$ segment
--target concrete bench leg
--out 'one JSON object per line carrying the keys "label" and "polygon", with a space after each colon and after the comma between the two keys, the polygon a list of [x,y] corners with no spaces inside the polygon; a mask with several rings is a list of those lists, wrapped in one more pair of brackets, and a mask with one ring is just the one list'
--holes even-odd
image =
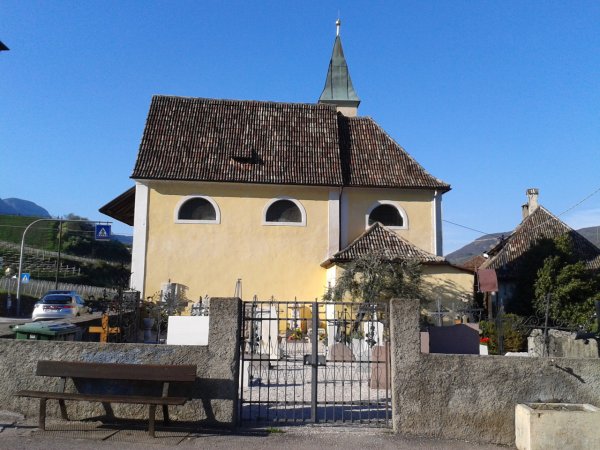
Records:
{"label": "concrete bench leg", "polygon": [[148,432],[151,437],[155,437],[155,420],[156,406],[158,405],[149,405],[149,427]]}
{"label": "concrete bench leg", "polygon": [[62,420],[63,419],[68,421],[69,420],[66,407],[65,401],[61,399],[58,399],[61,413]]}
{"label": "concrete bench leg", "polygon": [[168,409],[168,405],[162,405],[163,415],[163,421],[164,425],[169,425],[170,423],[170,421]]}
{"label": "concrete bench leg", "polygon": [[38,426],[40,430],[45,431],[46,408],[47,399],[45,398],[40,398],[40,404],[39,421]]}

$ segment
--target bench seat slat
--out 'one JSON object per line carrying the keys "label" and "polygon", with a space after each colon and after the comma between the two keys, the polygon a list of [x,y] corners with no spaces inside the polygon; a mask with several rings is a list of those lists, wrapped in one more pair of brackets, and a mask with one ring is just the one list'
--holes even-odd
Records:
{"label": "bench seat slat", "polygon": [[79,401],[89,401],[115,403],[140,404],[173,405],[184,405],[188,399],[183,397],[170,397],[148,396],[118,395],[104,395],[92,394],[66,393],[46,391],[24,390],[20,390],[15,395],[23,397],[70,400]]}

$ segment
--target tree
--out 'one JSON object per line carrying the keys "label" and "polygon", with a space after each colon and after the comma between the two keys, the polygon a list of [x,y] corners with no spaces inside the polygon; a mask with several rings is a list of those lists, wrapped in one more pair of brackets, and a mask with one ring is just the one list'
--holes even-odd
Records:
{"label": "tree", "polygon": [[418,261],[392,259],[387,256],[385,251],[368,252],[343,266],[344,271],[333,288],[327,290],[323,299],[333,301],[340,301],[348,297],[353,301],[360,301],[366,303],[374,303],[385,302],[392,298],[422,298],[421,286],[422,274],[420,265]]}
{"label": "tree", "polygon": [[595,311],[595,301],[600,300],[600,275],[587,270],[584,263],[577,260],[574,252],[573,241],[570,236],[566,235],[554,239],[556,251],[554,255],[546,257],[541,268],[538,270],[534,285],[535,296],[533,305],[538,314],[545,314],[547,297],[550,294],[549,307],[549,317],[552,321],[571,326],[581,326],[585,327],[591,324],[590,319]]}
{"label": "tree", "polygon": [[536,279],[538,272],[543,265],[546,258],[553,255],[557,252],[555,240],[547,238],[541,238],[519,259],[518,277],[515,281],[515,289],[512,301],[505,305],[507,312],[516,314],[522,316],[530,316],[534,314],[535,310],[533,303],[535,296],[535,289],[533,281]]}
{"label": "tree", "polygon": [[[65,253],[81,256],[119,262],[126,264],[130,262],[131,256],[129,251],[125,245],[120,242],[111,240],[107,241],[96,241],[94,237],[94,225],[89,222],[67,222],[62,226],[63,234],[63,241],[62,248]],[[65,219],[74,220],[86,220],[88,219],[72,214],[68,214]]]}

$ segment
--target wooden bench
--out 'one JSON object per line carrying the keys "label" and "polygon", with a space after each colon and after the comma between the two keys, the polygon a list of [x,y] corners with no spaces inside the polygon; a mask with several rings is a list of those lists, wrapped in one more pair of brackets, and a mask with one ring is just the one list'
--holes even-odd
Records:
{"label": "wooden bench", "polygon": [[[13,395],[40,399],[39,428],[45,431],[46,407],[47,400],[52,399],[58,400],[62,418],[68,420],[65,400],[76,401],[101,402],[111,416],[110,403],[139,404],[149,404],[149,423],[148,432],[150,436],[155,437],[155,415],[157,406],[161,404],[163,412],[163,421],[165,425],[169,424],[168,405],[184,405],[189,398],[169,396],[169,383],[174,382],[194,382],[196,377],[196,365],[159,365],[77,362],[53,361],[39,361],[36,370],[36,376],[61,377],[57,391],[22,390]],[[67,378],[71,378],[75,384],[76,380],[88,382],[88,380],[115,380],[115,382],[127,382],[128,386],[135,387],[136,382],[141,384],[149,382],[162,383],[161,395],[151,395],[140,394],[132,395],[126,394],[120,395],[97,393],[91,393],[65,392]],[[96,387],[102,388],[102,384]]]}

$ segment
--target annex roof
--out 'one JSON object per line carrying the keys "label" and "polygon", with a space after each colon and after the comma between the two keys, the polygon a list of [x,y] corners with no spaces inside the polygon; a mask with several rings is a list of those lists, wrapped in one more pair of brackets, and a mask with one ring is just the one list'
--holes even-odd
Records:
{"label": "annex roof", "polygon": [[417,247],[380,223],[376,221],[351,243],[345,248],[336,253],[320,265],[324,267],[329,267],[336,263],[342,263],[351,261],[357,258],[373,252],[383,252],[388,259],[393,260],[414,260],[422,263],[437,264],[443,264],[447,263],[444,257],[434,255]]}
{"label": "annex roof", "polygon": [[519,259],[542,238],[552,239],[565,234],[569,234],[573,240],[574,250],[580,259],[585,262],[587,267],[591,269],[600,269],[600,250],[580,234],[567,225],[543,207],[539,206],[521,222],[510,236],[487,253],[491,256],[479,267],[483,269],[496,269],[500,276],[509,278],[517,275],[520,268]]}
{"label": "annex roof", "polygon": [[335,106],[326,104],[307,104],[154,96],[152,101],[132,178],[137,179],[308,185],[437,189],[444,191],[451,189],[449,185],[427,173],[416,161],[371,119],[366,117],[348,118],[336,112]]}

